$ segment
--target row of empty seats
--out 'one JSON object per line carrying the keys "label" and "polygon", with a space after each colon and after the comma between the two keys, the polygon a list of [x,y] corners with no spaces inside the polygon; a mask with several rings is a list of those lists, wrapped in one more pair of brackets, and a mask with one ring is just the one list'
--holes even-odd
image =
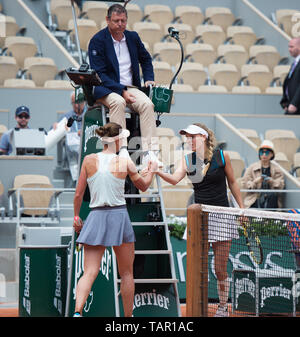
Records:
{"label": "row of empty seats", "polygon": [[[277,68],[274,73],[269,70],[267,66],[255,64],[243,64],[239,70],[234,64],[218,63],[210,64],[206,69],[202,64],[194,62],[184,62],[177,78],[177,84],[187,84],[191,86],[195,92],[200,88],[198,87],[210,83],[215,85],[224,86],[229,93],[233,88],[242,84],[257,87],[258,89],[251,92],[256,93],[265,92],[267,88],[277,84],[281,85],[280,79],[282,80],[289,68]],[[159,84],[167,85],[174,76],[174,72],[169,63],[162,61],[154,61],[153,64],[156,82]]]}
{"label": "row of empty seats", "polygon": [[[128,24],[132,24],[140,21],[155,22],[160,24],[179,23],[187,23],[193,26],[203,23],[216,24],[221,26],[225,29],[239,19],[235,17],[230,8],[222,7],[207,7],[203,13],[199,6],[181,5],[176,7],[174,11],[168,5],[154,4],[146,4],[143,10],[138,4],[127,3],[126,7],[128,14]],[[49,0],[47,3],[47,7],[49,22],[49,26],[54,23],[59,30],[68,30],[68,20],[72,18],[72,12],[69,0]],[[75,3],[75,12],[78,17],[85,17],[95,21],[99,29],[107,14],[107,10],[110,5],[109,3],[93,1],[84,1],[82,8],[82,12]]]}

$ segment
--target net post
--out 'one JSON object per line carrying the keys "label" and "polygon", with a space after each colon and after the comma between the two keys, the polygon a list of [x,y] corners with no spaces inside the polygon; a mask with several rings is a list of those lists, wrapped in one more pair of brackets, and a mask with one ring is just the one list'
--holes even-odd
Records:
{"label": "net post", "polygon": [[201,205],[197,204],[193,204],[187,208],[187,268],[186,291],[186,300],[187,316],[192,317],[208,317],[208,220],[208,214],[202,211]]}

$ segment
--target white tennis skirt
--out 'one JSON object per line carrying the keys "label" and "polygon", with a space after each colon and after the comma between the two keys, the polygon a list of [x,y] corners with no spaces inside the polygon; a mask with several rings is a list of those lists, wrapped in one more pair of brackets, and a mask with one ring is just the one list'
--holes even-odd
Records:
{"label": "white tennis skirt", "polygon": [[235,215],[230,214],[214,213],[209,213],[208,218],[208,238],[209,242],[226,241],[239,238],[238,229],[238,222]]}
{"label": "white tennis skirt", "polygon": [[[208,217],[208,242],[228,241],[234,239],[239,239],[238,228],[238,221],[234,215],[227,214],[209,213]],[[183,239],[187,240],[187,229],[186,227],[183,237]],[[207,224],[203,224],[203,226],[207,225]]]}

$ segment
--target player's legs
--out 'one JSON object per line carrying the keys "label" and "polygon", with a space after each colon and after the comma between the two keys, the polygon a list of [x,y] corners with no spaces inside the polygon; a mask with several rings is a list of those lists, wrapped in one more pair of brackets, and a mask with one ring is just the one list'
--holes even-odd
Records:
{"label": "player's legs", "polygon": [[116,93],[112,93],[110,94],[105,96],[101,98],[97,99],[97,103],[100,103],[106,106],[109,110],[109,120],[122,126],[123,130],[124,129],[126,128],[126,124],[125,113],[126,103],[123,97]]}
{"label": "player's legs", "polygon": [[89,294],[92,286],[99,272],[101,260],[104,252],[105,248],[104,246],[94,246],[84,245],[84,272],[82,276],[79,280],[76,289],[76,297],[75,312],[79,312],[81,314],[86,301]]}
{"label": "player's legs", "polygon": [[215,273],[217,277],[218,292],[220,305],[224,307],[227,303],[228,299],[229,287],[229,283],[227,271],[227,266],[229,255],[231,244],[231,240],[225,241],[213,242],[212,247],[214,252],[215,266]]}
{"label": "player's legs", "polygon": [[150,99],[145,93],[138,89],[134,88],[127,88],[136,98],[136,102],[130,105],[131,109],[139,113],[140,119],[140,127],[142,139],[142,147],[144,151],[152,150],[153,151],[158,151],[159,149],[157,136],[156,129],[156,123],[153,103]]}
{"label": "player's legs", "polygon": [[131,243],[124,243],[120,246],[114,246],[113,248],[116,255],[118,265],[118,269],[121,279],[121,293],[123,304],[124,313],[125,317],[132,317],[134,294],[134,288],[135,290],[133,275],[134,250],[134,242]]}

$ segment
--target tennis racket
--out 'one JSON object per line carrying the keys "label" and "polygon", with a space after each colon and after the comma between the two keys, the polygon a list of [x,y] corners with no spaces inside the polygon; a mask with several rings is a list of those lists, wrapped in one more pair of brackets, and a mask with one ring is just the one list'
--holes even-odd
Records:
{"label": "tennis racket", "polygon": [[263,260],[263,251],[260,239],[253,228],[250,223],[245,221],[246,220],[241,220],[240,223],[243,229],[243,233],[245,237],[247,246],[251,256],[253,259],[257,264],[261,264]]}

